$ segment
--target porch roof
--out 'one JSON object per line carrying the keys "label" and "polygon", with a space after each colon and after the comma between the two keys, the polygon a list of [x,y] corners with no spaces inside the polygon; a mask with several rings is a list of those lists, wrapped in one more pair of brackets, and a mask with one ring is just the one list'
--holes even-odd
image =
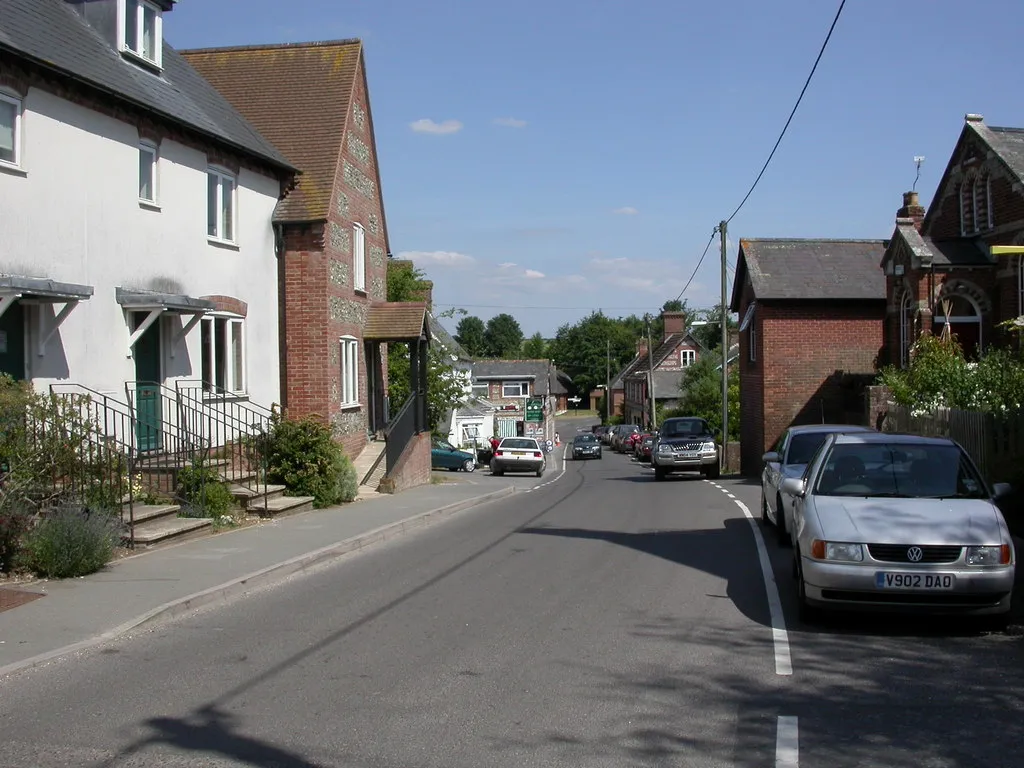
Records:
{"label": "porch roof", "polygon": [[47,278],[39,278],[8,275],[0,275],[0,295],[14,295],[20,298],[59,302],[64,301],[72,301],[89,299],[93,294],[95,289],[91,286],[60,282]]}
{"label": "porch roof", "polygon": [[363,338],[368,341],[389,342],[411,341],[431,337],[427,322],[427,311],[425,302],[375,302],[368,309]]}
{"label": "porch roof", "polygon": [[121,287],[116,287],[116,302],[127,309],[140,310],[159,310],[190,314],[202,314],[215,310],[215,302],[182,294],[175,294],[155,292],[137,289],[128,289]]}

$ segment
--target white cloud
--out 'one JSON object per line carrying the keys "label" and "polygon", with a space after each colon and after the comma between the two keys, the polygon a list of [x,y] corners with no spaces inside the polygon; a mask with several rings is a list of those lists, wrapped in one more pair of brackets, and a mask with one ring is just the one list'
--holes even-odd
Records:
{"label": "white cloud", "polygon": [[426,264],[441,267],[467,265],[476,262],[473,257],[462,253],[445,251],[405,251],[398,254],[396,258],[412,260],[416,264]]}
{"label": "white cloud", "polygon": [[618,215],[635,215],[639,213],[638,209],[634,207],[630,206],[625,206],[613,210],[612,213]]}
{"label": "white cloud", "polygon": [[497,125],[514,128],[521,128],[527,126],[527,121],[511,117],[502,117],[500,118],[496,118],[493,122]]}
{"label": "white cloud", "polygon": [[427,118],[422,118],[411,123],[410,128],[415,132],[439,135],[450,134],[458,132],[463,128],[463,124],[459,120],[450,119],[439,123]]}
{"label": "white cloud", "polygon": [[616,258],[592,258],[589,263],[593,267],[596,269],[610,269],[625,266],[630,261],[625,257],[618,257]]}
{"label": "white cloud", "polygon": [[498,264],[499,269],[506,270],[518,266],[513,262],[504,262]]}
{"label": "white cloud", "polygon": [[524,274],[525,277],[529,279],[535,279],[544,278],[545,274],[539,271],[531,269],[527,269]]}

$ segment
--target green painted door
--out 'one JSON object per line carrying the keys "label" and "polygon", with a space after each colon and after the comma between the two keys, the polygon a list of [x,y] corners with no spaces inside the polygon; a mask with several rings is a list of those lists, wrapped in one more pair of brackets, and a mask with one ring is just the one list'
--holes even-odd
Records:
{"label": "green painted door", "polygon": [[[161,405],[159,387],[161,376],[161,363],[160,324],[159,320],[149,327],[134,346],[136,389],[137,442],[139,451],[154,451],[161,449]],[[135,313],[133,328],[137,328],[146,317],[145,313]]]}
{"label": "green painted door", "polygon": [[20,301],[15,301],[0,318],[0,374],[7,374],[17,380],[24,380],[26,371],[26,358],[24,320],[24,310]]}

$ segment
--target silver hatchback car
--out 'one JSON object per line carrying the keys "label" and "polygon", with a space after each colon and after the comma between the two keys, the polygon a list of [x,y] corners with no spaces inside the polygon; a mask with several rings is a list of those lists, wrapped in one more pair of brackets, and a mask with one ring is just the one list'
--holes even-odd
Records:
{"label": "silver hatchback car", "polygon": [[1008,619],[1015,571],[1015,551],[1008,527],[994,500],[1010,490],[1004,483],[990,489],[965,451],[951,439],[866,432],[829,435],[802,477],[782,480],[782,493],[793,496],[794,575],[798,581],[801,616],[812,621],[820,608],[914,610],[942,613],[990,614],[993,623],[1001,625]]}

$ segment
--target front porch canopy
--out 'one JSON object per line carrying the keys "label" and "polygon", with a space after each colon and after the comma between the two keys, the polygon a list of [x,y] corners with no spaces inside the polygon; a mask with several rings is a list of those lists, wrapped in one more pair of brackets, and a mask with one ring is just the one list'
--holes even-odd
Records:
{"label": "front porch canopy", "polygon": [[171,345],[172,356],[177,342],[191,331],[206,314],[215,310],[215,302],[182,294],[165,293],[116,287],[116,301],[127,311],[147,312],[147,316],[133,332],[129,340],[129,357],[140,337],[165,313],[191,315],[190,319],[176,335]]}
{"label": "front porch canopy", "polygon": [[[426,399],[428,358],[426,350],[431,338],[426,304],[419,302],[374,302],[368,309],[363,335],[364,340],[378,345],[382,343],[408,343],[410,353],[410,368],[409,379],[410,391],[414,400],[415,432],[427,431]],[[384,395],[382,387],[380,393],[374,393],[374,413],[371,418],[376,419],[378,395],[382,399]],[[384,408],[385,420],[390,421],[390,414]]]}
{"label": "front porch canopy", "polygon": [[47,278],[0,275],[0,318],[17,301],[35,304],[65,304],[60,312],[56,314],[52,325],[48,330],[43,328],[43,316],[39,313],[38,355],[43,356],[46,345],[80,301],[89,299],[95,293],[92,286],[60,282]]}

